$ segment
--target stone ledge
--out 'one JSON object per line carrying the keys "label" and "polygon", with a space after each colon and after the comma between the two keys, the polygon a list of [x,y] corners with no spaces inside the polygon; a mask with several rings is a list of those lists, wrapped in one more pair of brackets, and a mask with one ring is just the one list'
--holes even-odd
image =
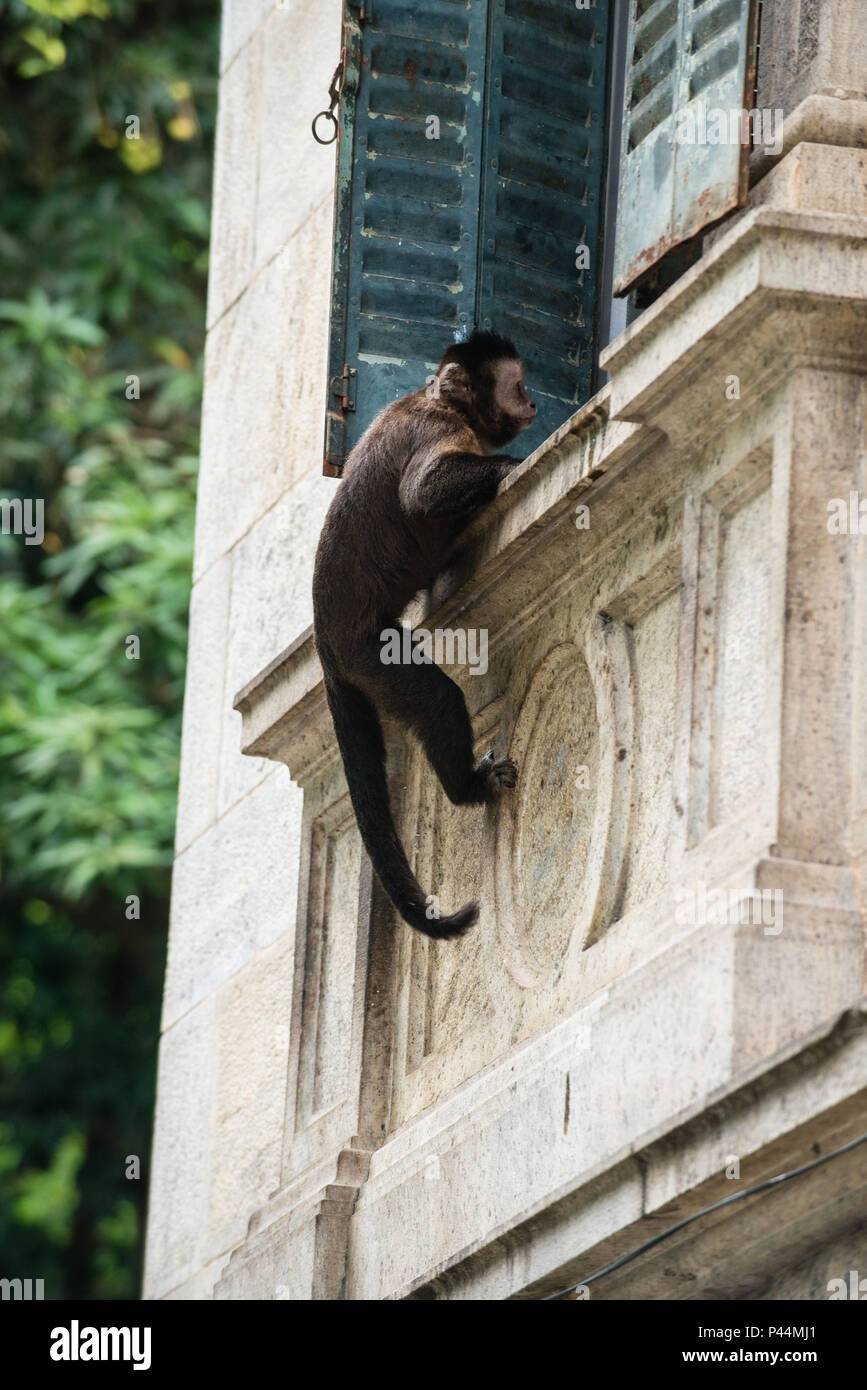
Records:
{"label": "stone ledge", "polygon": [[739,408],[759,398],[785,373],[800,365],[823,365],[863,371],[867,365],[867,218],[759,207],[745,215],[599,357],[602,367],[611,374],[611,418],[640,422],[662,430],[681,448],[694,449],[719,431],[735,403],[725,395],[726,375],[736,373],[740,382]]}
{"label": "stone ledge", "polygon": [[[763,983],[738,956],[737,933],[721,934],[720,928],[699,932],[694,940],[621,979],[577,1013],[491,1067],[404,1127],[374,1154],[353,1221],[355,1246],[365,1254],[351,1275],[351,1298],[400,1298],[515,1232],[568,1197],[620,1170],[629,1157],[673,1136],[717,1106],[731,1106],[737,1093],[760,1083],[766,1090],[775,1071],[817,1045],[835,1048],[856,1029],[864,1057],[864,1019],[855,988],[849,1006],[854,1012],[841,1023],[838,1004],[809,1030],[805,1011],[802,1035],[769,1055],[738,1065],[736,1014],[762,1011]],[[724,1166],[725,1139],[713,1153],[706,1146],[700,1171],[684,1187],[670,1174],[671,1199]],[[808,968],[790,981],[803,1009],[813,972]],[[790,1124],[809,1121],[816,1098],[812,1091],[803,1098],[801,1111],[787,1115]],[[860,964],[860,922],[851,923],[847,951]],[[845,1086],[824,1096],[818,1110],[850,1093],[852,1078],[848,1072]],[[418,1213],[411,1232],[400,1221],[408,1202]],[[755,1141],[739,1151],[752,1153],[761,1143],[761,1127],[754,1122]],[[376,1264],[376,1252],[389,1252],[387,1271]],[[719,981],[728,976],[730,994],[726,1003]],[[428,1181],[432,1162],[441,1181]],[[568,1134],[564,1129],[568,1077]],[[603,1073],[596,1063],[600,1054],[607,1062]],[[643,1205],[630,1221],[647,1212]],[[731,1028],[729,1045],[720,1045]]]}
{"label": "stone ledge", "polygon": [[[595,481],[648,447],[654,436],[629,424],[608,424],[609,389],[607,385],[510,474],[494,502],[466,533],[453,569],[440,577],[429,602],[416,607],[419,622],[437,610],[444,621],[453,607],[477,602],[482,593],[496,588],[503,571],[515,565],[515,551],[537,542],[536,530],[562,521],[578,496],[591,495]],[[245,754],[269,757],[287,764],[294,779],[302,784],[338,758],[311,626],[237,692],[232,706],[243,714],[242,750]],[[509,610],[504,596],[499,606],[501,615]]]}
{"label": "stone ledge", "polygon": [[783,148],[778,156],[759,148],[750,155],[750,180],[753,187],[787,156],[799,144],[805,142],[838,147],[867,148],[867,103],[862,92],[839,95],[817,92],[806,96],[785,118],[783,124]]}
{"label": "stone ledge", "polygon": [[[721,1171],[730,1153],[740,1156],[743,1186],[809,1161],[817,1144],[827,1151],[863,1130],[867,1101],[864,1080],[867,1057],[867,1000],[863,1000],[729,1083],[709,1088],[672,1117],[636,1136],[580,1174],[575,1172],[524,1208],[520,1221],[501,1221],[438,1259],[425,1241],[428,1259],[412,1262],[411,1231],[399,1215],[410,1200],[421,1225],[430,1213],[424,1197],[448,1187],[453,1208],[465,1225],[468,1211],[476,1220],[483,1211],[487,1161],[504,1171],[503,1122],[520,1123],[524,1099],[561,1069],[583,1032],[576,1019],[562,1021],[541,1048],[541,1040],[498,1068],[500,1092],[492,1092],[493,1074],[483,1080],[481,1103],[441,1127],[442,1114],[428,1117],[426,1143],[412,1150],[398,1136],[372,1159],[371,1177],[364,1183],[368,1154],[345,1152],[280,1192],[251,1224],[247,1241],[233,1253],[214,1295],[218,1298],[269,1299],[284,1297],[294,1281],[300,1246],[321,1247],[302,1273],[305,1285],[294,1297],[345,1297],[363,1302],[423,1297],[500,1300],[511,1298],[538,1299],[609,1263],[656,1232],[732,1192]],[[650,1255],[595,1289],[592,1297],[679,1297],[683,1290],[672,1285],[664,1262]],[[837,1202],[836,1225],[844,1227],[864,1215],[863,1185],[850,1182],[845,1201]],[[812,1191],[792,1188],[792,1210],[802,1214]],[[320,1231],[322,1216],[335,1201],[336,1226]],[[348,1222],[349,1282],[342,1284]],[[752,1271],[753,1286],[765,1276],[767,1260]],[[480,1087],[473,1081],[453,1099],[464,1100]],[[802,1249],[807,1238],[801,1228],[788,1244]],[[387,1270],[372,1256],[392,1251]],[[333,1290],[316,1295],[308,1285],[310,1280]],[[736,1286],[715,1293],[717,1297],[737,1297]],[[464,1180],[453,1186],[456,1166],[465,1168]],[[531,1153],[533,1136],[525,1132],[520,1138]],[[445,1231],[428,1226],[441,1245]],[[700,1232],[680,1238],[691,1245]]]}

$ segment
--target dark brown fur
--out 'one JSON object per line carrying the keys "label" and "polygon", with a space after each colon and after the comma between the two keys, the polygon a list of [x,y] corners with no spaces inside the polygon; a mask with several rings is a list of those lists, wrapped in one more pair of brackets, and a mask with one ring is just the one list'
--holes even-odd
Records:
{"label": "dark brown fur", "polygon": [[445,353],[432,384],[393,403],[376,418],[351,453],[324,524],[316,556],[313,589],[316,642],[352,801],[364,843],[388,895],[409,924],[435,938],[460,935],[477,919],[478,905],[471,901],[449,917],[428,916],[428,901],[410,869],[394,827],[388,799],[379,711],[395,718],[417,735],[449,798],[456,804],[479,804],[497,797],[503,785],[514,785],[516,769],[509,760],[495,763],[490,753],[475,767],[471,724],[461,690],[433,663],[385,666],[380,659],[382,632],[399,627],[400,614],[419,589],[429,585],[448,560],[460,532],[495,495],[500,482],[519,460],[490,450],[500,448],[530,424],[536,409],[524,390],[522,365],[512,342],[492,334],[474,334],[467,343],[453,345]]}

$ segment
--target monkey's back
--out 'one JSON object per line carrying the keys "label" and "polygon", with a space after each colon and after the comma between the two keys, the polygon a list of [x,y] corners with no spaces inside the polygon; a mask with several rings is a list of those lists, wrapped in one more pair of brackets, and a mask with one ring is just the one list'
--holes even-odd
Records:
{"label": "monkey's back", "polygon": [[462,426],[454,412],[427,399],[423,390],[389,404],[373,421],[347,457],[342,478],[327,513],[316,552],[313,582],[314,625],[320,657],[339,669],[347,664],[346,656],[390,626],[420,588],[430,581],[442,562],[447,526],[423,527],[407,518],[401,506],[399,487],[405,467],[416,452]]}

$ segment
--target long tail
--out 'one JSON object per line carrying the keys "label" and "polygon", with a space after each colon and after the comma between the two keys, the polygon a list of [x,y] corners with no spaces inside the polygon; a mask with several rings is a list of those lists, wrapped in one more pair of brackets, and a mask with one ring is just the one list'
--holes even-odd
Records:
{"label": "long tail", "polygon": [[429,916],[430,903],[413,874],[396,831],[391,812],[385,768],[385,749],[381,726],[375,707],[365,694],[350,684],[328,675],[324,683],[344,767],[352,803],[363,842],[376,872],[391,901],[408,924],[432,938],[447,938],[463,935],[478,918],[479,903],[471,901],[449,916]]}

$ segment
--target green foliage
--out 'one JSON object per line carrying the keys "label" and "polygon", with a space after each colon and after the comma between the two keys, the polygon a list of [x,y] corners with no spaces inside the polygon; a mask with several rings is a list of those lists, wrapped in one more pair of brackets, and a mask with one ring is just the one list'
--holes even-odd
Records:
{"label": "green foliage", "polygon": [[[0,0],[0,498],[42,499],[45,509],[42,543],[0,534],[0,1085],[0,1276],[46,1279],[46,1297],[125,1298],[137,1297],[175,806],[191,559],[206,278],[210,165],[216,89],[219,12],[201,0]],[[128,1155],[141,1159],[141,1179],[126,1178]],[[124,910],[130,895],[140,898],[140,919]]]}
{"label": "green foliage", "polygon": [[32,1170],[22,1173],[15,1182],[16,1193],[12,1215],[21,1225],[35,1227],[53,1245],[64,1246],[70,1238],[75,1210],[78,1204],[77,1174],[84,1157],[85,1144],[83,1135],[75,1130],[61,1137],[54,1151],[49,1167],[44,1170]]}

